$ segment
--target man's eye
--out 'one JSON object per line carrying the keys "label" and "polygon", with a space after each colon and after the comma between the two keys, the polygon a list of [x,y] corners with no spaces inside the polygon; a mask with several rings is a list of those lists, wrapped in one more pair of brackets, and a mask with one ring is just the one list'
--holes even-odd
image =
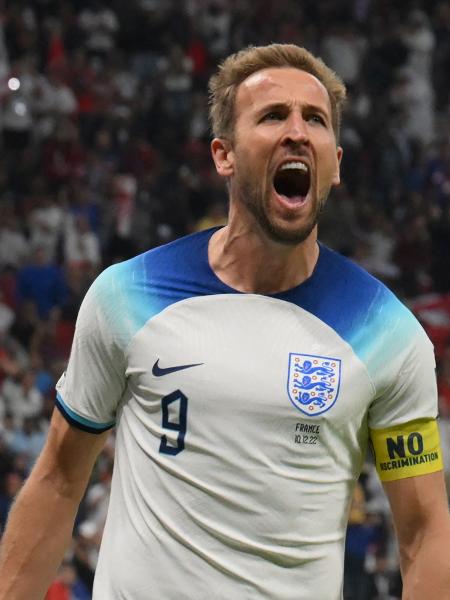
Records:
{"label": "man's eye", "polygon": [[324,118],[319,114],[311,114],[308,118],[307,120],[314,122],[312,123],[317,123],[323,125],[325,125],[326,124]]}
{"label": "man's eye", "polygon": [[281,120],[283,119],[283,115],[279,112],[275,111],[272,111],[264,115],[263,120],[269,120],[267,121],[274,120]]}

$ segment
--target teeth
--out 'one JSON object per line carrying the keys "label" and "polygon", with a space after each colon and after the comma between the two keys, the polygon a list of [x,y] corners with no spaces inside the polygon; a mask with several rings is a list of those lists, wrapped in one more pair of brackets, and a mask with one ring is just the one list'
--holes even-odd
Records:
{"label": "teeth", "polygon": [[300,170],[306,173],[310,170],[309,169],[308,166],[303,163],[299,161],[293,161],[284,164],[281,166],[280,171],[283,170]]}

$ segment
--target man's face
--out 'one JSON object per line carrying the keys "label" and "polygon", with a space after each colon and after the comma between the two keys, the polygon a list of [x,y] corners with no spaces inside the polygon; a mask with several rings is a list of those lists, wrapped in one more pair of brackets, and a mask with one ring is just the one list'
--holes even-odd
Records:
{"label": "man's face", "polygon": [[305,240],[315,228],[319,214],[332,186],[339,184],[339,167],[342,151],[337,147],[331,119],[331,106],[326,88],[311,74],[294,68],[268,68],[255,73],[249,77],[239,86],[236,97],[234,138],[227,148],[226,155],[228,171],[222,173],[229,178],[231,199],[237,210],[243,209],[271,240],[287,244],[297,244]]}

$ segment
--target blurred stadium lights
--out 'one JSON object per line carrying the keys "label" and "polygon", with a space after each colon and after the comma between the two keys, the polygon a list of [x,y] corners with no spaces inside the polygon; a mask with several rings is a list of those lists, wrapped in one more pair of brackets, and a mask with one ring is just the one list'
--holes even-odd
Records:
{"label": "blurred stadium lights", "polygon": [[14,77],[13,77],[8,80],[8,88],[12,91],[17,91],[20,87],[20,81],[18,78]]}
{"label": "blurred stadium lights", "polygon": [[26,104],[22,101],[18,101],[14,103],[13,109],[16,114],[21,117],[26,115],[27,111],[27,108]]}

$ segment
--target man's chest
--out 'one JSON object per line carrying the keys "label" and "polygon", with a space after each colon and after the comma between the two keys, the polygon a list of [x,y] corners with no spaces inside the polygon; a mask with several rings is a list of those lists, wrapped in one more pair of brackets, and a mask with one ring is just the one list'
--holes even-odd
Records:
{"label": "man's chest", "polygon": [[355,355],[351,347],[329,327],[311,314],[289,303],[257,296],[222,296],[193,299],[173,306],[147,323],[130,345],[127,371],[129,398],[135,415],[155,431],[156,438],[165,435],[168,446],[172,444],[174,453],[182,446],[204,447],[211,444],[223,448],[242,443],[242,452],[246,444],[263,452],[270,448],[284,456],[286,451],[312,456],[325,451],[341,452],[339,447],[356,452],[365,441],[367,411],[373,396],[372,386],[364,366]]}

